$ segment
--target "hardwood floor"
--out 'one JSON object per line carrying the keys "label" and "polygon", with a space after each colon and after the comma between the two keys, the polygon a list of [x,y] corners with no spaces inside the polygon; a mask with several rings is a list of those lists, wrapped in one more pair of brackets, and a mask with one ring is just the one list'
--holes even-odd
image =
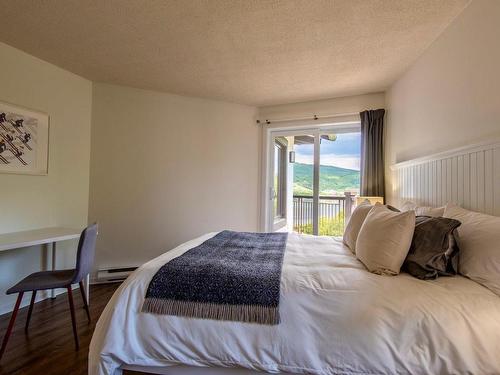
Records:
{"label": "hardwood floor", "polygon": [[[119,284],[105,284],[91,286],[91,299],[90,310],[92,323],[88,324],[86,314],[79,293],[74,293],[78,334],[80,341],[80,349],[75,351],[67,293],[61,294],[55,300],[48,299],[35,304],[30,324],[29,332],[25,334],[24,329],[28,308],[20,309],[7,349],[0,363],[0,375],[38,375],[42,374],[53,375],[87,375],[87,365],[88,349],[95,325],[102,311]],[[0,316],[0,340],[3,339],[10,317],[10,313]],[[140,373],[126,372],[124,374],[131,375]]]}

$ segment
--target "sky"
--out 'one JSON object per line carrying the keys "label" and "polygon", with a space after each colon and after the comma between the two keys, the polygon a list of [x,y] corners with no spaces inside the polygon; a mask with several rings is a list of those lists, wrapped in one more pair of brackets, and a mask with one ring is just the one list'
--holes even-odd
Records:
{"label": "sky", "polygon": [[[340,167],[349,169],[360,170],[360,133],[347,133],[343,134],[338,134],[336,141],[321,140],[320,155],[320,164]],[[295,161],[299,163],[309,164],[313,164],[313,145],[295,145]]]}

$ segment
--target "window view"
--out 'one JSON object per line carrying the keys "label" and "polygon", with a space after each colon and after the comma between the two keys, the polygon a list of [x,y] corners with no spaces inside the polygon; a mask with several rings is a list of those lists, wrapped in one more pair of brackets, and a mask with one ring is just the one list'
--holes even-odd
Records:
{"label": "window view", "polygon": [[[319,197],[318,220],[319,218],[318,235],[325,235],[340,236],[343,234],[346,212],[346,199],[350,199],[349,194],[358,195],[360,187],[360,133],[344,133],[342,134],[322,134],[320,138]],[[313,218],[312,209],[313,205],[314,139],[303,137],[295,137],[294,152],[295,150],[294,179],[293,199],[294,205],[294,231],[301,233],[313,234]],[[347,208],[352,207],[348,203]]]}

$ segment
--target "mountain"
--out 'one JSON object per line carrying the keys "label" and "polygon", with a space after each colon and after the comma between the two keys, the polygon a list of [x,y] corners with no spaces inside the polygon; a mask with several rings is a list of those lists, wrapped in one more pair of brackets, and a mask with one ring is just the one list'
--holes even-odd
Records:
{"label": "mountain", "polygon": [[[359,171],[332,166],[322,165],[320,167],[320,194],[328,194],[330,195],[335,192],[341,194],[345,191],[359,191],[360,181],[360,176]],[[310,164],[294,163],[294,195],[312,195],[313,173],[313,165]]]}

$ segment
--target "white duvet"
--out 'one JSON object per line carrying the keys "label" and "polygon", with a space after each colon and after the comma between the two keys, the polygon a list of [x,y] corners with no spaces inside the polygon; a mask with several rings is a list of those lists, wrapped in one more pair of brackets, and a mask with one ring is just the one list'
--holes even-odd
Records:
{"label": "white duvet", "polygon": [[434,281],[422,281],[405,274],[393,277],[370,274],[339,239],[289,234],[281,282],[280,325],[268,326],[235,322],[194,319],[141,313],[141,308],[149,282],[158,269],[167,262],[211,237],[213,233],[188,242],[145,264],[128,278],[111,299],[100,318],[90,345],[89,375],[117,375],[124,364],[164,368],[175,365],[238,367],[271,372],[285,372],[315,374],[500,374],[500,297],[478,284],[463,277],[444,277]]}

